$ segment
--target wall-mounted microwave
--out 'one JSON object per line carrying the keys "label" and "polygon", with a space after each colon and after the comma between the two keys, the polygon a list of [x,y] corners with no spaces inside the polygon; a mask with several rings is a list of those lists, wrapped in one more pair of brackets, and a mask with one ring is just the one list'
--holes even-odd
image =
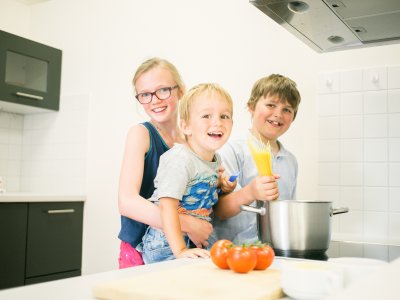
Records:
{"label": "wall-mounted microwave", "polygon": [[30,113],[41,112],[51,110],[55,111],[59,110],[61,75],[62,51],[58,49],[0,30],[0,110],[9,111],[19,113]]}

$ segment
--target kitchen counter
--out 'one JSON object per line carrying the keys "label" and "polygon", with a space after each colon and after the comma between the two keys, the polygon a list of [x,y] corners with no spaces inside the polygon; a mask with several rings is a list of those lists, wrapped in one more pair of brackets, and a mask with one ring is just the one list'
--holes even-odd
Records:
{"label": "kitchen counter", "polygon": [[205,260],[199,259],[180,259],[176,260],[124,269],[76,277],[37,284],[21,287],[8,289],[0,291],[0,300],[19,300],[23,299],[60,300],[91,300],[96,299],[92,293],[92,288],[100,284],[110,281],[129,278],[155,271],[165,270],[171,268],[199,262]]}
{"label": "kitchen counter", "polygon": [[[204,259],[180,259],[170,261],[120,270],[116,270],[107,272],[83,276],[43,283],[0,291],[0,300],[40,299],[42,300],[51,299],[58,299],[91,300],[96,299],[92,293],[92,288],[106,282],[129,278],[155,271],[174,269],[175,267],[204,262]],[[400,288],[397,281],[400,276],[400,258],[378,271],[358,284],[351,285],[330,299],[359,299],[356,295],[361,294],[363,299],[393,299],[400,295]],[[283,262],[287,259],[276,257],[271,268],[281,269]],[[382,297],[375,298],[377,290]],[[376,290],[372,293],[367,291]],[[348,298],[350,294],[352,298]],[[361,289],[358,292],[357,288]]]}
{"label": "kitchen counter", "polygon": [[37,193],[22,193],[0,193],[0,203],[31,202],[81,202],[86,200],[86,195],[73,195],[59,194]]}

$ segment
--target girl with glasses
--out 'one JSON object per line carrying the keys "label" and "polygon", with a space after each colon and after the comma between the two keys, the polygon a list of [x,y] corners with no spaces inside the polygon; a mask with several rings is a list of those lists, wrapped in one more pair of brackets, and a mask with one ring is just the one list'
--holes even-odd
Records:
{"label": "girl with glasses", "polygon": [[[165,59],[153,58],[142,63],[137,70],[133,78],[133,85],[136,92],[136,98],[141,104],[145,112],[149,116],[149,121],[135,125],[128,132],[120,175],[118,203],[121,216],[121,226],[119,237],[121,241],[119,261],[119,267],[124,268],[144,264],[141,255],[135,248],[141,241],[148,225],[157,228],[161,228],[161,219],[159,207],[148,200],[154,192],[154,180],[157,170],[160,156],[176,143],[185,143],[185,138],[178,125],[178,103],[185,91],[185,87],[180,75],[175,66]],[[187,234],[192,242],[199,248],[208,246],[208,238],[212,231],[212,225],[207,221],[184,214],[179,214],[181,230]]]}

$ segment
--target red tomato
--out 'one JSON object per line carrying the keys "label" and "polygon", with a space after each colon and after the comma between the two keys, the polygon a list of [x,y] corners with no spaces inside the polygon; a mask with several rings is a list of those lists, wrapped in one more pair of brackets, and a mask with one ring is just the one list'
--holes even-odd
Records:
{"label": "red tomato", "polygon": [[236,272],[241,273],[246,273],[254,269],[255,266],[257,262],[257,257],[255,253],[253,251],[246,247],[239,246],[235,246],[231,248],[230,248],[228,252],[227,263],[230,269]]}
{"label": "red tomato", "polygon": [[211,247],[210,252],[210,254],[211,258],[215,265],[216,265],[220,268],[225,269],[229,269],[229,267],[226,260],[227,258],[229,248],[233,245],[231,241],[227,240],[219,240]]}
{"label": "red tomato", "polygon": [[257,261],[256,265],[254,269],[257,270],[264,270],[268,268],[272,263],[274,259],[275,255],[274,250],[267,244],[263,244],[257,245],[251,245],[249,249],[255,253],[257,257]]}

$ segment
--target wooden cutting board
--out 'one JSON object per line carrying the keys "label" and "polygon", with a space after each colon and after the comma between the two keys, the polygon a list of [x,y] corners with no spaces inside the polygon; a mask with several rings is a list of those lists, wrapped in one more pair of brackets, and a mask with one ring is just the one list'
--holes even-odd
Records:
{"label": "wooden cutting board", "polygon": [[246,274],[242,274],[236,273],[230,270],[224,270],[217,268],[209,259],[208,261],[156,272],[148,273],[127,279],[106,283],[98,286],[93,289],[93,293],[98,299],[116,300],[139,299],[137,300],[158,299],[203,299],[230,299],[246,300],[265,299],[280,299],[283,295],[280,280],[280,271],[276,269],[269,269],[262,271],[252,271]]}

